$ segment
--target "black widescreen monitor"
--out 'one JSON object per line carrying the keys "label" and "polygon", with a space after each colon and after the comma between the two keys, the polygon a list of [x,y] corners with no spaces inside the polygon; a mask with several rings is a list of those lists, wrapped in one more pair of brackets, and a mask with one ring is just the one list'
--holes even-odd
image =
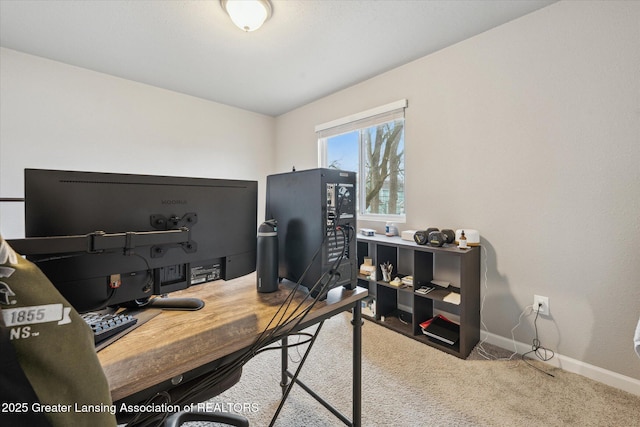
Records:
{"label": "black widescreen monitor", "polygon": [[[71,171],[25,169],[25,239],[58,237],[39,245],[38,254],[29,256],[77,311],[84,312],[129,302],[145,303],[152,296],[161,295],[220,278],[227,280],[255,271],[256,259],[257,200],[257,181],[252,181]],[[64,235],[87,241],[87,250],[65,249],[56,243],[65,240]]]}

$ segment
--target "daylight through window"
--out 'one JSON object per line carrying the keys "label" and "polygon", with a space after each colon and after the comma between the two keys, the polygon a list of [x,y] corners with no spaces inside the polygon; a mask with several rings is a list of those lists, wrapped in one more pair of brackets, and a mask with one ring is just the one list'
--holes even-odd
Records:
{"label": "daylight through window", "polygon": [[404,220],[405,209],[404,113],[407,103],[405,99],[397,102],[324,124],[316,127],[319,145],[319,166],[358,172],[358,209],[360,218],[386,220]]}

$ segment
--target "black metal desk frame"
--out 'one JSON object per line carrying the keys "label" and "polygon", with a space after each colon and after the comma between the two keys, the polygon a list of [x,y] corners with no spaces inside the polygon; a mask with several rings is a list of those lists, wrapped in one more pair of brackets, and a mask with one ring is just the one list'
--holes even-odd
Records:
{"label": "black metal desk frame", "polygon": [[[361,427],[361,394],[362,390],[361,377],[362,322],[360,300],[353,303],[352,312],[353,340],[352,353],[353,370],[352,381],[352,421],[301,381],[298,377],[321,329],[325,320],[343,311],[345,309],[337,310],[326,315],[318,322],[314,320],[313,324],[318,323],[318,326],[294,374],[288,370],[288,336],[282,337],[281,364],[281,384],[283,396],[269,426],[273,426],[294,384],[298,385],[339,419],[347,426]],[[302,323],[296,330],[304,329],[311,325]]]}

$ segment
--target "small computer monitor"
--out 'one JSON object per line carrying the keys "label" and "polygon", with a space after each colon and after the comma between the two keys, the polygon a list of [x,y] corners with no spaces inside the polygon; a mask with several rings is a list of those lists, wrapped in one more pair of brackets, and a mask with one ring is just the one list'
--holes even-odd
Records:
{"label": "small computer monitor", "polygon": [[[25,239],[40,237],[87,236],[88,240],[111,234],[126,233],[126,247],[64,253],[55,252],[29,256],[67,300],[81,313],[124,303],[136,302],[142,304],[154,295],[162,295],[221,278],[226,280],[248,274],[256,269],[257,181],[53,170],[25,169]],[[188,237],[182,242],[162,242],[162,231],[180,230]],[[135,233],[160,232],[160,242],[149,244]]]}

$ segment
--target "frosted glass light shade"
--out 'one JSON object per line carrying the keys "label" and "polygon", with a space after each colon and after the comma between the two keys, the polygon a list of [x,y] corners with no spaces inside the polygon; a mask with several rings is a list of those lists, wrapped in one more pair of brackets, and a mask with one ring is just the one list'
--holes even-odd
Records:
{"label": "frosted glass light shade", "polygon": [[268,0],[221,0],[221,4],[223,8],[228,14],[234,24],[244,31],[248,32],[253,31],[261,27],[264,22],[271,16],[271,5]]}

